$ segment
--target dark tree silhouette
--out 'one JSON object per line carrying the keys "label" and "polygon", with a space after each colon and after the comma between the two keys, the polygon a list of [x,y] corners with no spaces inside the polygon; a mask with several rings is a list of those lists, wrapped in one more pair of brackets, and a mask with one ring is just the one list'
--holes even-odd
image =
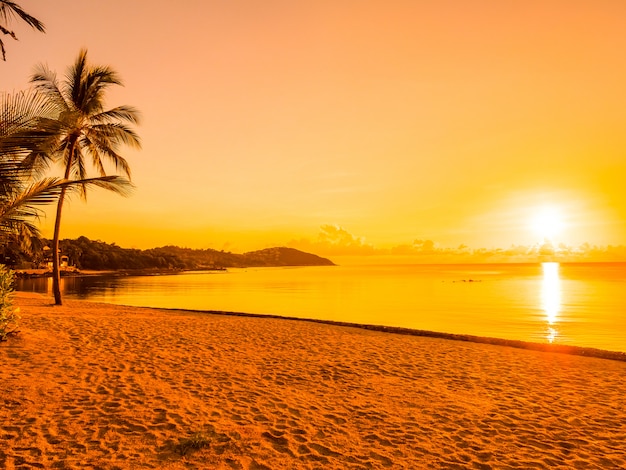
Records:
{"label": "dark tree silhouette", "polygon": [[[94,167],[101,177],[106,177],[104,162],[109,160],[119,172],[130,180],[130,168],[127,161],[117,152],[122,143],[140,149],[139,137],[129,125],[139,123],[138,110],[129,106],[120,106],[108,110],[104,110],[104,93],[112,85],[122,85],[117,73],[107,66],[90,66],[87,62],[87,50],[81,50],[74,64],[69,68],[63,81],[57,79],[56,74],[43,65],[38,66],[31,81],[48,102],[54,105],[58,111],[60,125],[58,146],[51,156],[64,166],[64,180],[86,180],[88,161]],[[62,211],[66,190],[62,189],[58,199],[53,240],[53,288],[56,305],[61,305],[59,255],[59,237]],[[117,184],[107,188],[122,194],[128,193],[131,183],[125,185],[118,179]],[[83,185],[81,195],[86,197],[86,187]]]}
{"label": "dark tree silhouette", "polygon": [[[39,20],[25,12],[18,4],[12,1],[4,0],[0,0],[0,32],[3,35],[7,35],[17,40],[17,37],[13,30],[9,29],[11,21],[17,18],[23,21],[33,28],[41,32],[45,32],[45,26]],[[0,37],[0,51],[3,61],[6,61],[6,51],[1,36]]]}
{"label": "dark tree silhouette", "polygon": [[108,188],[118,184],[119,176],[110,176],[74,181],[68,181],[61,178],[38,178],[45,169],[39,167],[58,145],[60,125],[56,108],[45,100],[43,96],[31,91],[12,94],[0,94],[0,242],[6,243],[12,240],[28,251],[31,241],[39,237],[39,232],[34,222],[40,217],[40,206],[56,202],[63,189],[72,191],[81,190],[85,185]]}

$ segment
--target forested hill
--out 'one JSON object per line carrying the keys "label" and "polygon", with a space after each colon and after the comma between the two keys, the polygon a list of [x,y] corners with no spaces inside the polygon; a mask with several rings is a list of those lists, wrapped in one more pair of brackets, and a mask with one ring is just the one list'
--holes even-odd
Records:
{"label": "forested hill", "polygon": [[144,250],[123,248],[116,245],[98,241],[92,241],[84,236],[77,239],[66,239],[60,241],[61,254],[69,256],[69,264],[85,270],[125,270],[148,269],[169,269],[192,270],[239,267],[307,266],[331,266],[335,264],[328,259],[287,247],[276,247],[240,254],[208,249],[201,250],[169,246]]}

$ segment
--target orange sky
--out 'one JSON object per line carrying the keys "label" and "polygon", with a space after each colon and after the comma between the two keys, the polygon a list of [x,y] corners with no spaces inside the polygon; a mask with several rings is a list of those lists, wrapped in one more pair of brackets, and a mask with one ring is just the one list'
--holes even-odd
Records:
{"label": "orange sky", "polygon": [[[626,28],[626,2],[619,0],[527,0],[513,3],[496,0],[341,0],[290,1],[186,0],[177,3],[153,1],[21,0],[20,5],[47,25],[46,35],[15,25],[20,42],[6,38],[7,62],[0,64],[0,91],[24,90],[35,63],[45,63],[62,75],[82,47],[88,48],[91,63],[112,65],[127,85],[109,94],[108,105],[131,104],[141,109],[143,150],[122,153],[130,160],[137,191],[128,200],[96,190],[87,204],[75,199],[65,212],[62,239],[82,235],[128,247],[147,248],[166,244],[243,251],[286,244],[295,239],[316,240],[321,226],[337,225],[375,247],[390,247],[428,238],[441,246],[502,247],[539,242],[543,235],[531,223],[543,206],[550,206],[562,224],[553,241],[571,244],[626,244]],[[53,213],[42,224],[44,235],[51,236]]]}

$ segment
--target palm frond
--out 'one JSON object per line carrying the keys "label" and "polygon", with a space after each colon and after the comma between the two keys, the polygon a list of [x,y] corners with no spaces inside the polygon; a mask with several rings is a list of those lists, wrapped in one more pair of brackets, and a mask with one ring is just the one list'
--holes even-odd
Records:
{"label": "palm frond", "polygon": [[91,116],[102,112],[104,108],[104,95],[108,86],[121,83],[115,77],[113,71],[95,71],[91,70],[85,79],[86,86],[84,100],[80,103],[81,109],[86,115]]}
{"label": "palm frond", "polygon": [[14,220],[0,221],[0,238],[5,244],[9,241],[14,241],[18,243],[20,247],[26,251],[30,249],[33,239],[37,239],[41,237],[41,234],[35,224],[30,219],[25,219],[23,220]]}
{"label": "palm frond", "polygon": [[59,178],[50,177],[42,179],[31,184],[15,198],[17,202],[28,205],[43,205],[56,202],[56,200],[62,188],[67,186],[72,183]]}
{"label": "palm frond", "polygon": [[26,126],[31,126],[39,119],[46,117],[52,118],[56,117],[55,107],[49,103],[43,95],[33,90],[28,90],[15,93],[0,93],[0,135],[8,135],[16,129],[20,129]]}
{"label": "palm frond", "polygon": [[87,63],[87,50],[82,48],[73,66],[71,66],[66,75],[66,85],[74,107],[84,115],[89,116],[102,112],[104,101],[104,91],[109,85],[116,84],[121,85],[121,81],[116,72],[109,67],[89,67]]}
{"label": "palm frond", "polygon": [[102,159],[104,157],[114,165],[117,172],[120,172],[125,175],[130,179],[131,177],[131,171],[130,166],[125,158],[118,154],[113,145],[108,145],[111,143],[106,139],[92,139],[86,138],[83,142],[85,148],[90,154],[92,158],[92,163],[103,177],[106,173]]}
{"label": "palm frond", "polygon": [[110,191],[123,197],[129,197],[133,192],[135,187],[129,180],[118,175],[108,175],[80,180],[64,181],[68,191],[66,194],[70,196],[76,194],[83,198],[89,188],[98,188]]}
{"label": "palm frond", "polygon": [[98,114],[93,115],[90,119],[94,125],[98,124],[113,123],[119,120],[129,122],[136,125],[140,123],[140,114],[138,110],[131,106],[127,106],[123,105]]}
{"label": "palm frond", "polygon": [[76,181],[70,181],[58,178],[48,178],[35,182],[17,194],[11,195],[0,199],[0,231],[14,234],[25,230],[31,236],[38,236],[38,231],[33,222],[39,219],[43,213],[38,206],[50,204],[56,202],[64,189],[70,195],[77,192],[81,194],[86,187],[95,187],[105,189],[123,196],[130,195],[134,187],[129,181],[118,176],[107,176],[96,178],[92,178]]}
{"label": "palm frond", "polygon": [[58,145],[59,132],[61,128],[57,117],[58,113],[55,107],[43,94],[32,89],[23,92],[8,94],[0,94],[0,160],[21,159],[24,167],[29,167],[32,175],[39,175],[46,170],[52,154]]}
{"label": "palm frond", "polygon": [[19,160],[5,159],[0,162],[0,203],[7,199],[11,198],[20,191],[23,185],[22,181],[23,181],[25,174]]}
{"label": "palm frond", "polygon": [[[0,53],[2,57],[3,61],[6,61],[6,50],[4,46],[4,43],[0,37]],[[4,28],[3,29],[0,25],[0,32],[1,32],[4,34],[10,33]]]}
{"label": "palm frond", "polygon": [[91,126],[88,131],[88,134],[91,139],[97,139],[101,141],[108,141],[110,146],[116,146],[120,144],[124,144],[137,149],[141,149],[141,140],[137,133],[131,128],[121,123],[107,123],[105,124],[98,124]]}
{"label": "palm frond", "polygon": [[[15,2],[7,0],[0,0],[0,33],[7,35],[17,40],[15,33],[7,28],[8,24],[15,18],[18,18],[25,22],[30,26],[42,32],[45,32],[45,27],[43,23],[27,13],[18,5]],[[2,56],[2,60],[6,61],[6,52],[3,41],[0,38],[0,52]]]}
{"label": "palm frond", "polygon": [[106,176],[106,171],[102,159],[102,155],[98,145],[93,142],[87,134],[81,141],[81,147],[87,151],[91,156],[92,163],[96,170],[100,176]]}
{"label": "palm frond", "polygon": [[37,220],[41,216],[41,211],[37,206],[52,203],[56,201],[62,189],[61,180],[53,178],[49,178],[34,183],[21,191],[5,194],[1,201],[0,208],[0,226],[2,230],[17,233],[21,227],[25,227],[31,232],[36,233],[36,229],[32,223],[33,220]]}
{"label": "palm frond", "polygon": [[67,91],[70,99],[73,104],[79,103],[83,101],[85,84],[84,78],[85,70],[87,66],[87,49],[81,49],[73,65],[68,68],[65,77],[65,82],[67,86]]}
{"label": "palm frond", "polygon": [[6,25],[10,22],[12,18],[17,17],[28,24],[28,25],[41,32],[45,32],[45,25],[37,19],[25,12],[19,5],[12,1],[6,0],[2,0],[0,3],[0,18]]}
{"label": "palm frond", "polygon": [[35,67],[29,81],[34,85],[37,90],[41,92],[50,103],[50,104],[56,108],[59,114],[69,111],[68,102],[58,80],[56,73],[52,71],[45,64],[40,64]]}
{"label": "palm frond", "polygon": [[[88,178],[79,182],[87,187],[95,187],[116,193],[121,196],[126,197],[130,196],[134,190],[135,186],[127,179],[117,175],[111,175],[94,178]],[[70,182],[69,188],[73,188],[72,184],[77,182]]]}
{"label": "palm frond", "polygon": [[74,150],[74,155],[72,159],[72,163],[70,169],[70,179],[75,180],[85,180],[87,177],[87,171],[85,159],[83,154],[80,148],[77,145]]}
{"label": "palm frond", "polygon": [[17,38],[14,32],[7,29],[1,25],[0,26],[0,31],[2,34],[11,36],[13,39],[17,39]]}

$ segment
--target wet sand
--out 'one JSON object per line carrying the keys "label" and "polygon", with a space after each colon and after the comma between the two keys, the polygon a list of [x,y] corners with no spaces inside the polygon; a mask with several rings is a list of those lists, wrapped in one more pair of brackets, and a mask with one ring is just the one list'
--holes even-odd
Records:
{"label": "wet sand", "polygon": [[21,309],[21,334],[0,345],[0,468],[119,469],[167,468],[254,469],[354,469],[402,468],[485,469],[614,469],[626,467],[626,433],[625,362],[445,339],[405,335],[303,321],[148,309],[69,301],[62,307],[53,307],[51,298],[19,293],[15,302]]}

